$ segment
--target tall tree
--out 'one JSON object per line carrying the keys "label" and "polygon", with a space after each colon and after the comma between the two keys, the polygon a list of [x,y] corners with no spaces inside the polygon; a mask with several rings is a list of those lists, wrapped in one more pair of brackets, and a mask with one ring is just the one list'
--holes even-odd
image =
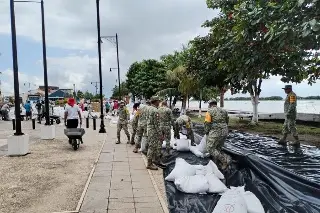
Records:
{"label": "tall tree", "polygon": [[160,62],[156,60],[152,59],[148,59],[141,62],[136,62],[130,66],[129,70],[127,74],[127,86],[130,92],[136,96],[142,96],[145,98],[149,98],[157,92],[165,87],[166,70],[164,69],[164,65]]}
{"label": "tall tree", "polygon": [[212,20],[205,23],[206,26],[211,28],[211,32],[217,43],[213,56],[218,63],[219,71],[226,72],[235,92],[249,92],[250,94],[253,107],[253,116],[252,123],[258,123],[258,110],[259,98],[261,91],[261,86],[264,79],[268,79],[272,75],[280,75],[288,81],[300,82],[307,77],[305,58],[307,54],[294,40],[284,41],[282,46],[274,42],[270,42],[266,35],[269,31],[268,24],[272,21],[279,19],[278,14],[274,14],[274,5],[268,1],[241,0],[237,1],[227,1],[207,0],[208,7],[215,9],[220,9],[220,15]]}
{"label": "tall tree", "polygon": [[127,83],[125,82],[121,82],[121,86],[120,84],[121,89],[121,91],[120,89],[121,94],[119,94],[119,89],[117,85],[116,84],[112,90],[112,98],[124,97],[128,95],[130,92],[127,87]]}

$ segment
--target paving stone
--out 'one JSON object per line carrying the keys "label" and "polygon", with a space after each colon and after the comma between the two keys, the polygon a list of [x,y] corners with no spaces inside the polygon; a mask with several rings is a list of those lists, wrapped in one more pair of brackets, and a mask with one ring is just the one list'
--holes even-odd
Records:
{"label": "paving stone", "polygon": [[131,183],[131,176],[119,175],[113,175],[111,179],[111,182],[117,182],[126,181],[130,181]]}
{"label": "paving stone", "polygon": [[162,208],[136,208],[136,209],[135,213],[164,213]]}
{"label": "paving stone", "polygon": [[111,171],[112,169],[112,163],[102,163],[98,162],[95,168],[95,171]]}
{"label": "paving stone", "polygon": [[125,202],[130,203],[134,202],[134,198],[132,197],[125,197],[123,198],[109,198],[109,201],[118,202]]}
{"label": "paving stone", "polygon": [[110,198],[120,198],[129,197],[133,197],[132,189],[120,189],[118,190],[110,190]]}
{"label": "paving stone", "polygon": [[129,162],[125,162],[121,161],[122,162],[113,162],[113,166],[115,167],[120,166],[128,166],[129,168]]}
{"label": "paving stone", "polygon": [[132,183],[129,181],[123,181],[119,182],[111,182],[111,189],[130,189],[128,188],[132,189]]}
{"label": "paving stone", "polygon": [[[110,210],[115,209],[115,210],[120,209],[134,209],[135,207],[135,205],[132,201],[131,203],[127,202],[123,202],[109,201],[108,209]],[[121,213],[121,210],[120,211]]]}
{"label": "paving stone", "polygon": [[94,177],[109,176],[111,176],[112,172],[113,171],[107,171],[109,170],[105,171],[94,171],[93,176]]}
{"label": "paving stone", "polygon": [[100,177],[92,177],[92,178],[89,185],[88,189],[98,190],[103,191],[107,191],[106,194],[110,188],[111,176],[102,176]]}
{"label": "paving stone", "polygon": [[130,171],[132,175],[149,175],[148,171],[146,169],[142,170],[138,170],[132,169]]}
{"label": "paving stone", "polygon": [[153,196],[157,196],[157,195],[154,188],[144,188],[142,189],[133,189],[133,193],[134,197],[144,197]]}
{"label": "paving stone", "polygon": [[129,170],[113,170],[112,172],[112,176],[130,176],[130,174],[131,174]]}
{"label": "paving stone", "polygon": [[139,181],[132,181],[132,188],[136,189],[143,188],[154,188],[153,183],[152,185],[151,179],[149,180],[144,180],[143,182]]}
{"label": "paving stone", "polygon": [[107,193],[104,191],[100,191],[96,190],[88,189],[85,196],[83,203],[81,207],[81,211],[90,211],[94,210],[99,211],[106,210],[108,206],[108,199],[109,193]]}
{"label": "paving stone", "polygon": [[139,174],[135,175],[132,174],[131,177],[132,181],[142,181],[142,183],[145,179],[146,181],[151,179],[148,173],[148,175],[137,175]]}
{"label": "paving stone", "polygon": [[158,202],[160,203],[159,199],[155,194],[154,196],[140,197],[134,197],[135,204],[136,203],[154,203]]}
{"label": "paving stone", "polygon": [[92,210],[86,210],[82,211],[81,209],[80,213],[105,213],[109,212],[105,209],[101,210],[94,209]]}
{"label": "paving stone", "polygon": [[112,162],[114,158],[113,154],[107,153],[101,153],[99,158],[99,162],[103,163],[107,163]]}
{"label": "paving stone", "polygon": [[121,209],[121,211],[117,210],[113,210],[113,208],[111,211],[111,209],[106,212],[108,213],[136,213],[135,209]]}
{"label": "paving stone", "polygon": [[[136,209],[143,208],[151,208],[158,209],[162,209],[162,206],[160,205],[160,201],[158,200],[154,202],[137,202],[135,203],[135,207]],[[109,204],[110,206],[110,202],[109,200]]]}
{"label": "paving stone", "polygon": [[117,166],[114,165],[112,170],[115,171],[130,171],[130,167],[127,165],[119,165],[121,166],[117,165]]}

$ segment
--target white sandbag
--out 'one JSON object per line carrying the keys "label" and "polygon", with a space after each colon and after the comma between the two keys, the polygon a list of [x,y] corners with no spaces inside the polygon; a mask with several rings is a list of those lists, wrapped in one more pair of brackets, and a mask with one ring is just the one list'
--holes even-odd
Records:
{"label": "white sandbag", "polygon": [[181,139],[187,139],[187,136],[180,133],[179,132],[180,138]]}
{"label": "white sandbag", "polygon": [[222,193],[228,190],[228,189],[222,181],[221,183],[221,180],[213,174],[206,174],[206,176],[205,176],[207,179],[209,185],[208,192],[211,193]]}
{"label": "white sandbag", "polygon": [[206,193],[209,187],[209,185],[205,176],[201,175],[195,175],[193,176],[189,176],[181,177],[175,180],[175,182],[174,182],[178,190],[187,193],[202,193],[200,194]]}
{"label": "white sandbag", "polygon": [[191,152],[198,157],[204,158],[202,157],[204,157],[203,154],[204,153],[202,153],[198,150],[196,146],[190,146],[190,152]]}
{"label": "white sandbag", "polygon": [[147,141],[147,137],[144,137],[143,135],[141,142],[141,149],[140,147],[139,152],[143,152],[146,151]]}
{"label": "white sandbag", "polygon": [[176,181],[174,180],[180,177],[188,176],[192,176],[196,174],[196,167],[193,166],[188,163],[183,159],[181,158],[177,158],[175,162],[175,166],[173,170],[171,172],[165,179],[167,181]]}
{"label": "white sandbag", "polygon": [[134,117],[134,114],[130,114],[130,121],[132,121]]}
{"label": "white sandbag", "polygon": [[215,207],[212,213],[221,213],[225,212],[240,213],[247,213],[247,208],[246,203],[240,191],[238,190],[237,190],[232,189],[228,190],[224,193],[223,194]]}
{"label": "white sandbag", "polygon": [[177,139],[176,142],[177,147],[177,151],[188,151],[190,150],[189,145],[189,140],[187,139]]}
{"label": "white sandbag", "polygon": [[204,137],[203,137],[198,145],[196,145],[197,149],[202,153],[205,153],[206,151],[206,137],[208,136],[204,135]]}
{"label": "white sandbag", "polygon": [[264,209],[260,201],[252,192],[248,191],[247,191],[242,194],[247,206],[247,209],[248,213],[265,213]]}
{"label": "white sandbag", "polygon": [[223,179],[225,178],[223,174],[220,171],[215,163],[211,160],[210,160],[206,167],[207,171],[208,174],[212,173],[216,175],[216,177],[220,178],[218,179]]}

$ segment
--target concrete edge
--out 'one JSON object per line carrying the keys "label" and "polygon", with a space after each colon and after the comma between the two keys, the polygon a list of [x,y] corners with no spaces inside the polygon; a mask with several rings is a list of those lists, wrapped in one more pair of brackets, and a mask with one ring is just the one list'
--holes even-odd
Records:
{"label": "concrete edge", "polygon": [[[165,202],[163,197],[162,197],[159,189],[153,176],[152,172],[148,169],[147,170],[150,177],[154,188],[156,192],[157,196],[159,200],[164,213],[169,213],[168,207],[167,206]],[[141,155],[145,165],[147,166],[147,161],[146,157],[142,154]]]}
{"label": "concrete edge", "polygon": [[85,186],[81,196],[78,203],[77,207],[75,211],[78,212],[79,212],[81,207],[86,193],[94,173],[95,169],[100,157],[101,153],[106,142],[107,137],[107,133],[104,134],[106,134],[99,152],[97,157],[93,165],[93,167],[90,173]]}
{"label": "concrete edge", "polygon": [[83,191],[77,205],[76,210],[71,211],[53,212],[51,213],[79,213],[81,207],[86,193],[94,173],[95,169],[99,159],[104,146],[106,142],[107,137],[107,133],[104,134],[106,134],[103,140],[102,146],[101,147],[99,151],[96,159],[94,163],[93,162],[93,167],[89,175],[87,180]]}

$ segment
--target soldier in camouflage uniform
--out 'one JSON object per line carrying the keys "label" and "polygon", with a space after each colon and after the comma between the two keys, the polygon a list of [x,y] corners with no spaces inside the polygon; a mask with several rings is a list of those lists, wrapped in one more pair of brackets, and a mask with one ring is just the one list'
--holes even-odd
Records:
{"label": "soldier in camouflage uniform", "polygon": [[165,101],[163,101],[158,111],[159,111],[160,125],[160,129],[163,135],[164,139],[165,142],[166,140],[166,151],[169,152],[170,148],[171,132],[171,128],[173,125],[173,114],[171,109],[169,107],[168,109],[167,102]]}
{"label": "soldier in camouflage uniform", "polygon": [[149,106],[148,111],[147,128],[148,142],[149,146],[147,154],[147,158],[148,162],[147,165],[147,169],[153,170],[157,170],[158,168],[154,164],[155,162],[159,162],[161,153],[161,148],[163,137],[160,128],[160,122],[158,108],[160,101],[159,97],[155,96],[154,95],[151,99],[151,106]]}
{"label": "soldier in camouflage uniform", "polygon": [[174,138],[176,139],[180,139],[180,137],[179,133],[183,126],[184,127],[185,127],[187,131],[187,138],[191,140],[191,145],[194,146],[195,146],[194,138],[194,134],[192,129],[192,125],[191,118],[189,116],[185,115],[180,115],[182,116],[178,117],[174,123]]}
{"label": "soldier in camouflage uniform", "polygon": [[284,103],[284,109],[285,119],[282,132],[284,136],[280,139],[279,143],[285,145],[286,143],[286,138],[290,132],[293,136],[295,140],[294,142],[290,143],[292,145],[299,146],[300,144],[297,132],[296,126],[296,122],[297,110],[296,111],[297,103],[297,99],[296,94],[292,91],[292,87],[291,85],[287,85],[283,88],[287,96]]}
{"label": "soldier in camouflage uniform", "polygon": [[133,111],[134,115],[131,125],[132,125],[133,132],[132,132],[130,144],[133,145],[135,144],[134,139],[135,139],[136,131],[137,133],[138,122],[139,116],[138,109],[140,105],[140,103],[135,103],[133,107]]}
{"label": "soldier in camouflage uniform", "polygon": [[206,141],[208,153],[211,155],[216,163],[220,163],[223,170],[227,168],[227,167],[231,162],[231,157],[223,152],[222,153],[222,148],[228,135],[228,125],[229,119],[227,111],[217,106],[217,100],[209,100],[209,107],[206,115],[204,124],[205,128],[205,132],[207,136],[207,141]]}
{"label": "soldier in camouflage uniform", "polygon": [[127,135],[128,140],[127,143],[130,143],[130,135],[128,129],[128,120],[130,119],[130,115],[128,110],[123,101],[121,101],[120,104],[118,113],[119,115],[119,117],[117,125],[117,140],[116,144],[120,144],[120,133],[122,128],[124,130],[126,135]]}
{"label": "soldier in camouflage uniform", "polygon": [[148,113],[148,109],[150,105],[150,103],[148,100],[145,105],[139,108],[138,112],[137,110],[138,119],[138,123],[136,136],[135,141],[135,147],[133,151],[135,153],[137,153],[139,148],[141,147],[142,136],[147,136],[147,123]]}

